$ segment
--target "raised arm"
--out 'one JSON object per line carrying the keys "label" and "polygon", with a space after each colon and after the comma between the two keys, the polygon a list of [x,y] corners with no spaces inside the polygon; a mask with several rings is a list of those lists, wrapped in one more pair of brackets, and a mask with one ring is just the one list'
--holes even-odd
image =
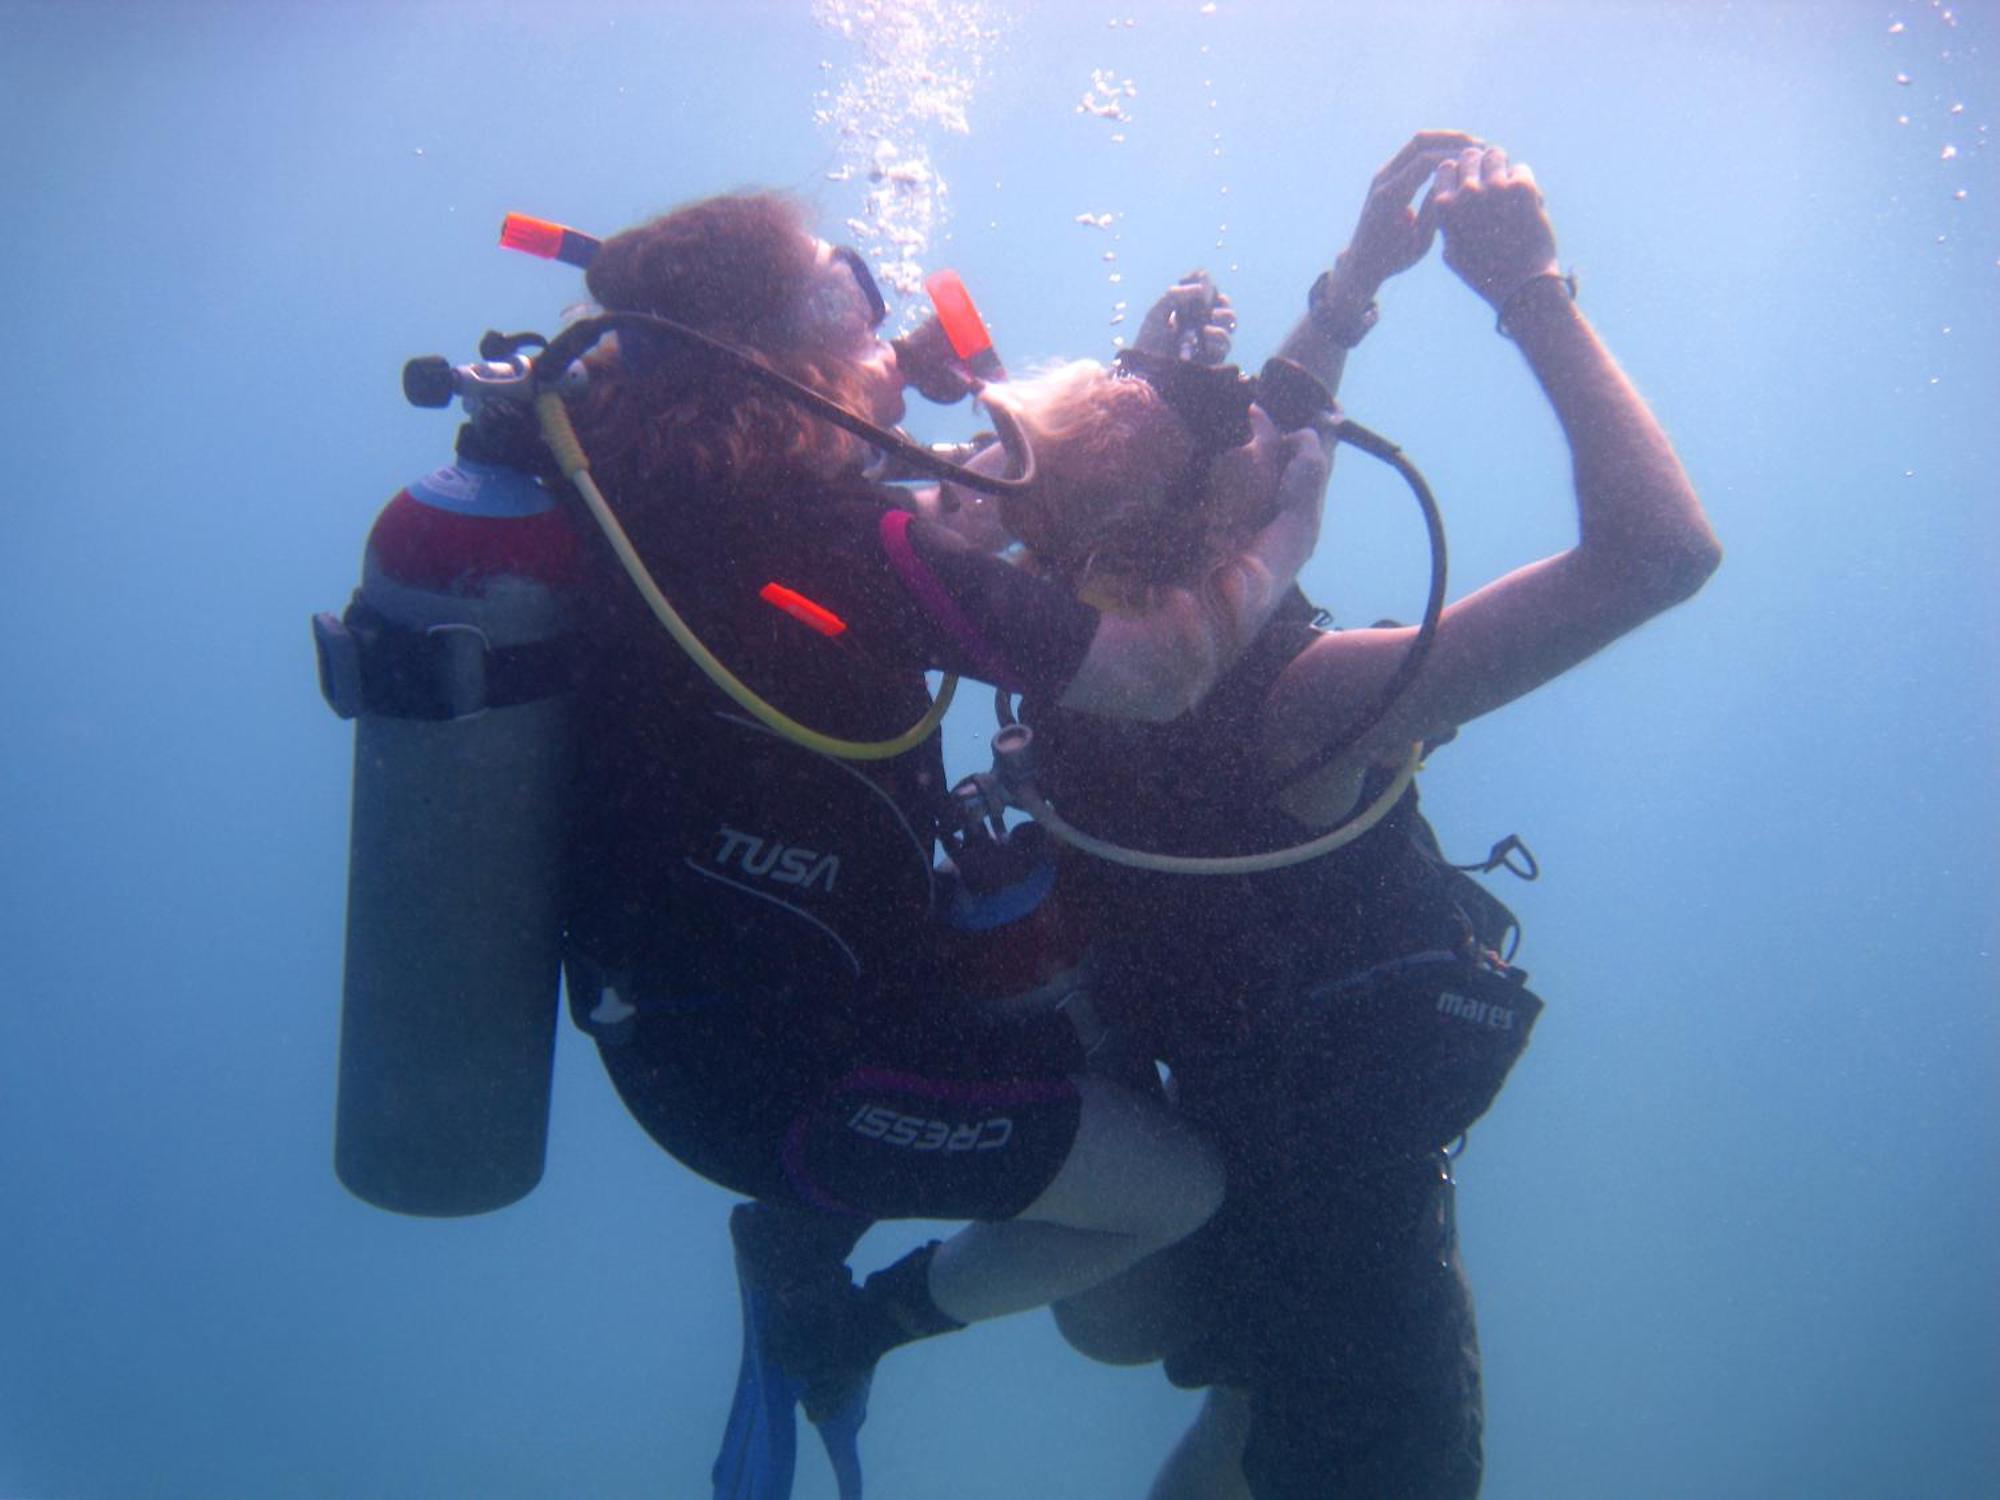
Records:
{"label": "raised arm", "polygon": [[[1400,705],[1358,745],[1346,763],[1294,789],[1286,804],[1302,816],[1336,816],[1360,762],[1444,731],[1511,701],[1587,658],[1619,636],[1698,591],[1722,555],[1696,495],[1658,422],[1589,325],[1558,268],[1553,232],[1532,173],[1496,147],[1470,147],[1440,165],[1421,219],[1434,219],[1443,234],[1445,262],[1493,308],[1502,329],[1519,347],[1561,422],[1572,458],[1579,535],[1575,547],[1488,584],[1445,610],[1430,661]],[[1293,662],[1276,687],[1267,716],[1266,753],[1277,769],[1298,764],[1340,731],[1401,660],[1412,630],[1348,630],[1323,637]]]}

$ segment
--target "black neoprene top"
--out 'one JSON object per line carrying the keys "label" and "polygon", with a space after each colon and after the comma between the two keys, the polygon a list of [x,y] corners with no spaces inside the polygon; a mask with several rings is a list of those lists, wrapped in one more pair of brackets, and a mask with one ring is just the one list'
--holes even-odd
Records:
{"label": "black neoprene top", "polygon": [[[1225,1043],[1249,1024],[1259,995],[1286,990],[1421,946],[1456,928],[1412,790],[1378,825],[1346,847],[1316,859],[1261,874],[1223,877],[1154,873],[1064,851],[1060,889],[1098,945],[1102,1004],[1109,1014],[1141,1031],[1168,1061]],[[1312,606],[1294,589],[1220,684],[1195,709],[1167,725],[1124,723],[1027,704],[1050,797],[1072,823],[1114,843],[1164,853],[1211,856],[1266,852],[1302,843],[1316,833],[1275,807],[1256,749],[1264,703],[1280,672],[1318,635]],[[1387,782],[1371,775],[1362,796],[1372,799]]]}
{"label": "black neoprene top", "polygon": [[[786,1012],[794,1041],[800,999],[818,1014],[850,1014],[864,996],[923,994],[927,985],[934,826],[947,791],[938,737],[888,762],[841,762],[786,742],[748,718],[693,666],[607,559],[591,591],[579,696],[580,738],[570,946],[631,997],[689,1008],[722,1001]],[[704,516],[700,531],[647,550],[656,579],[708,648],[761,695],[810,728],[850,739],[888,739],[916,723],[930,704],[923,672],[938,669],[1056,698],[1079,666],[1098,624],[1094,608],[897,507],[898,492],[858,481],[749,506],[738,497],[675,513]],[[764,597],[772,583],[833,615],[844,628],[832,636]]]}

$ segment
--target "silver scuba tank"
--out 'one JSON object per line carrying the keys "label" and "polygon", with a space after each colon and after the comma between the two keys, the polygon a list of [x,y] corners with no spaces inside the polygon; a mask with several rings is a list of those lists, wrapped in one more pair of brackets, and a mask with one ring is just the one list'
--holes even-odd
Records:
{"label": "silver scuba tank", "polygon": [[338,715],[356,721],[346,945],[335,1155],[338,1178],[364,1201],[410,1215],[466,1215],[499,1208],[525,1195],[540,1178],[545,1156],[560,968],[565,831],[572,730],[565,644],[581,561],[575,534],[538,481],[512,469],[462,460],[402,490],[378,516],[367,543],[362,584],[343,618],[322,613],[313,620],[323,690]]}

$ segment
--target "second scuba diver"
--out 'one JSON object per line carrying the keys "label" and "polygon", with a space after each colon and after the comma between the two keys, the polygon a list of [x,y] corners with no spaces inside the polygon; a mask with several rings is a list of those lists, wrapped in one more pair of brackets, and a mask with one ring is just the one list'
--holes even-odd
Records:
{"label": "second scuba diver", "polygon": [[[1355,236],[1284,349],[1332,387],[1345,352],[1374,324],[1374,290],[1443,237],[1445,262],[1484,299],[1528,361],[1562,424],[1574,461],[1579,543],[1488,584],[1443,610],[1427,662],[1386,712],[1364,715],[1412,649],[1413,628],[1321,630],[1295,595],[1203,703],[1170,725],[1110,725],[1028,698],[1043,791],[1066,819],[1116,843],[1185,856],[1237,856],[1296,844],[1381,799],[1389,814],[1335,854],[1225,880],[1150,872],[1063,850],[1057,898],[1094,939],[1089,1000],[1125,1056],[1169,1065],[1177,1107],[1223,1147],[1230,1199],[1210,1225],[1130,1274],[1058,1306],[1059,1321],[1078,1348],[1117,1362],[1163,1358],[1177,1383],[1213,1387],[1202,1416],[1156,1483],[1153,1500],[1301,1500],[1335,1493],[1468,1500],[1480,1487],[1482,1423],[1477,1343],[1453,1225],[1449,1147],[1493,1100],[1541,1005],[1499,953],[1511,917],[1473,881],[1447,866],[1395,768],[1697,591],[1721,553],[1667,438],[1576,306],[1533,175],[1469,136],[1420,135],[1377,177]],[[1152,588],[1184,585],[1256,520],[1211,491],[1192,520],[1147,476],[1155,403],[1198,425],[1208,420],[1156,340],[1123,378],[1088,368],[1010,390],[1050,482],[1002,502],[1046,572],[1094,595],[1143,600]],[[1199,281],[1183,292],[1216,305]],[[1428,178],[1421,211],[1406,206]]]}

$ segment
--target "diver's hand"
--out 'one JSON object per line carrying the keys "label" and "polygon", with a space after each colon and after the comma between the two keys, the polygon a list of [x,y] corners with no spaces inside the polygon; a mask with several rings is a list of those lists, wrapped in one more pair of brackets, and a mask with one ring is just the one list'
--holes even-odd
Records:
{"label": "diver's hand", "polygon": [[1278,514],[1293,512],[1309,514],[1316,518],[1323,506],[1330,476],[1333,439],[1322,423],[1315,423],[1283,436],[1281,451],[1283,463],[1277,489]]}
{"label": "diver's hand", "polygon": [[1477,138],[1460,131],[1424,131],[1414,136],[1374,177],[1350,243],[1336,259],[1334,277],[1336,291],[1359,306],[1372,298],[1383,282],[1416,264],[1428,252],[1438,226],[1430,213],[1413,211],[1410,201],[1441,166],[1481,147]]}
{"label": "diver's hand", "polygon": [[1438,166],[1423,215],[1433,217],[1442,233],[1444,262],[1497,311],[1532,278],[1559,273],[1553,228],[1531,169],[1525,164],[1512,164],[1500,147],[1470,147]]}
{"label": "diver's hand", "polygon": [[1228,357],[1237,320],[1227,295],[1217,289],[1206,271],[1196,269],[1167,290],[1148,311],[1133,344],[1134,350],[1162,358],[1185,359],[1204,365],[1221,365]]}

